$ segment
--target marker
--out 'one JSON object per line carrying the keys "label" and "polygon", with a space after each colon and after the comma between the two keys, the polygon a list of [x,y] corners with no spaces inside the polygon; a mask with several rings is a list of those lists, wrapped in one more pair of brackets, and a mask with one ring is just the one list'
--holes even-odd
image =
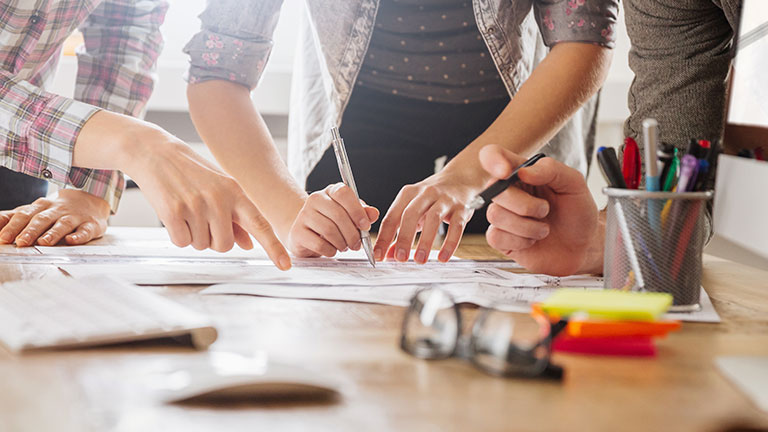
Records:
{"label": "marker", "polygon": [[649,118],[644,120],[642,124],[645,150],[646,178],[646,191],[659,191],[658,163],[657,158],[658,128],[658,122],[654,119]]}
{"label": "marker", "polygon": [[696,181],[693,188],[690,190],[695,191],[702,191],[707,185],[709,178],[709,162],[705,159],[699,159],[698,162],[698,172]]}
{"label": "marker", "polygon": [[662,142],[660,147],[657,152],[658,161],[662,164],[662,168],[659,179],[661,183],[660,186],[662,190],[666,190],[664,186],[666,183],[667,177],[671,167],[677,151],[673,145],[666,143]]}
{"label": "marker", "polygon": [[[650,118],[643,121],[643,135],[645,148],[646,166],[646,190],[654,192],[660,190],[657,155],[658,131],[658,122],[654,119]],[[648,199],[648,214],[650,226],[655,232],[660,233],[660,222],[661,204],[659,200],[653,199]]]}
{"label": "marker", "polygon": [[635,140],[628,136],[625,141],[622,170],[623,177],[628,188],[631,189],[638,189],[641,181],[641,161],[639,148]]}
{"label": "marker", "polygon": [[672,159],[664,181],[663,187],[663,191],[672,191],[677,183],[678,174],[680,162],[677,149],[674,150],[674,155]]}
{"label": "marker", "polygon": [[681,172],[677,187],[677,193],[687,192],[695,180],[698,167],[698,160],[692,155],[688,154],[683,156],[681,163]]}
{"label": "marker", "polygon": [[610,187],[615,188],[628,188],[624,180],[614,148],[599,147],[597,153],[598,162],[605,178]]}
{"label": "marker", "polygon": [[499,180],[495,182],[474,198],[467,204],[464,206],[468,209],[476,210],[488,203],[494,198],[519,181],[518,174],[520,169],[532,166],[541,159],[545,157],[545,154],[540,153],[535,155],[516,168],[508,178]]}

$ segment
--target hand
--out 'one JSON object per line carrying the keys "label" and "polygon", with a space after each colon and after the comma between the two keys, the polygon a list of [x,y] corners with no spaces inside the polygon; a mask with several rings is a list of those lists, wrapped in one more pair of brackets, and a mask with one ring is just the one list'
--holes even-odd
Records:
{"label": "hand", "polygon": [[51,198],[41,198],[28,205],[21,206],[9,211],[0,212],[0,244],[8,244],[14,242],[19,247],[27,247],[36,244],[43,246],[52,246],[58,244],[63,239],[67,245],[80,245],[101,237],[107,228],[107,219],[110,214],[110,206],[105,200],[83,191],[71,190],[61,190]]}
{"label": "hand", "polygon": [[[448,174],[445,170],[418,183],[404,186],[383,218],[374,249],[374,254],[377,261],[381,261],[387,256],[393,256],[399,263],[408,261],[412,244],[417,232],[422,231],[413,260],[421,264],[426,262],[441,223],[446,222],[450,225],[438,257],[440,261],[447,262],[456,250],[461,239],[465,225],[474,213],[464,205],[477,191],[463,183],[458,177]],[[388,250],[397,236],[393,249]]]}
{"label": "hand", "polygon": [[342,183],[338,183],[329,186],[322,190],[309,195],[290,229],[288,247],[294,254],[300,257],[334,256],[337,251],[344,251],[348,249],[359,250],[361,246],[360,230],[369,230],[372,223],[378,219],[379,212],[376,208],[367,206],[357,198],[352,189]]}
{"label": "hand", "polygon": [[[486,214],[491,225],[485,235],[488,243],[532,272],[556,275],[568,275],[580,272],[593,272],[602,266],[602,258],[593,253],[596,247],[602,249],[602,242],[598,230],[598,214],[596,205],[581,173],[551,158],[543,158],[537,164],[519,171],[520,183],[494,198]],[[523,157],[494,145],[483,147],[479,155],[482,167],[496,179],[507,178],[515,168],[525,161]]]}
{"label": "hand", "polygon": [[132,163],[126,171],[139,186],[168,230],[172,242],[181,248],[191,244],[197,251],[209,248],[221,252],[230,250],[235,242],[246,250],[253,247],[249,233],[262,245],[270,258],[279,268],[286,270],[291,267],[290,257],[274,233],[269,223],[249,199],[235,180],[201,157],[186,145],[168,134],[147,136],[145,142],[152,150],[145,153],[143,158]]}

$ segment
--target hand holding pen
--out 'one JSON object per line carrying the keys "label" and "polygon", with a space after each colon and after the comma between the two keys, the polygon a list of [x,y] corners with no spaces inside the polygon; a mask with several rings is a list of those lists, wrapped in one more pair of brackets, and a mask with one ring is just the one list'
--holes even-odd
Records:
{"label": "hand holding pen", "polygon": [[603,243],[598,231],[598,211],[584,177],[579,171],[551,158],[537,156],[536,163],[521,169],[521,165],[527,162],[523,157],[495,145],[488,145],[479,152],[482,167],[495,178],[509,183],[513,183],[512,174],[517,173],[517,186],[508,187],[501,193],[493,197],[487,212],[487,218],[491,225],[486,234],[486,239],[491,246],[533,272],[555,275],[600,272],[602,268],[602,258],[589,253]]}

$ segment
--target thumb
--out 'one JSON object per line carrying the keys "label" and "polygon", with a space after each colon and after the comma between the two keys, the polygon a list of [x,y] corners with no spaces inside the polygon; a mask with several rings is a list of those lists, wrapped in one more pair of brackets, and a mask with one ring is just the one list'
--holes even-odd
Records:
{"label": "thumb", "polygon": [[489,174],[498,179],[504,179],[510,176],[516,167],[525,162],[525,158],[515,153],[505,149],[497,145],[487,145],[480,150],[479,154],[479,158],[481,165]]}
{"label": "thumb", "polygon": [[364,207],[365,211],[370,222],[373,223],[377,220],[380,214],[379,210],[374,207],[369,206],[365,206],[367,207]]}
{"label": "thumb", "polygon": [[540,160],[533,166],[525,168],[519,171],[518,175],[521,181],[532,186],[546,186],[558,193],[572,193],[581,192],[587,189],[586,180],[580,172],[554,159],[548,157]]}

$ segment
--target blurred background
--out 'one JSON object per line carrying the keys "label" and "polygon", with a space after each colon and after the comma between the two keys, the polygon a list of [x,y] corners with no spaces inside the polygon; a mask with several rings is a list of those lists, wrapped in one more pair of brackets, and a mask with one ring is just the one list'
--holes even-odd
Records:
{"label": "blurred background", "polygon": [[[204,8],[206,0],[170,0],[170,8],[162,29],[165,40],[165,47],[158,61],[158,81],[147,108],[146,119],[161,126],[193,146],[198,152],[213,160],[198,136],[189,117],[186,95],[186,83],[183,78],[189,60],[181,50],[187,42],[199,29],[198,16]],[[297,29],[303,12],[302,0],[284,0],[281,16],[274,38],[274,49],[261,83],[251,97],[262,114],[283,155],[285,153],[293,59],[297,40]],[[627,93],[633,75],[627,64],[629,45],[624,23],[624,14],[621,10],[617,30],[617,40],[612,67],[602,91],[598,117],[597,146],[619,146],[623,140],[623,121],[628,116]],[[118,212],[110,220],[110,224],[116,226],[160,226],[159,220],[138,189],[129,189],[125,193]],[[77,64],[73,48],[79,44],[79,35],[73,35],[61,61],[53,91],[66,96],[73,96]],[[599,207],[603,208],[605,201],[600,189],[606,185],[593,161],[588,180]]]}

